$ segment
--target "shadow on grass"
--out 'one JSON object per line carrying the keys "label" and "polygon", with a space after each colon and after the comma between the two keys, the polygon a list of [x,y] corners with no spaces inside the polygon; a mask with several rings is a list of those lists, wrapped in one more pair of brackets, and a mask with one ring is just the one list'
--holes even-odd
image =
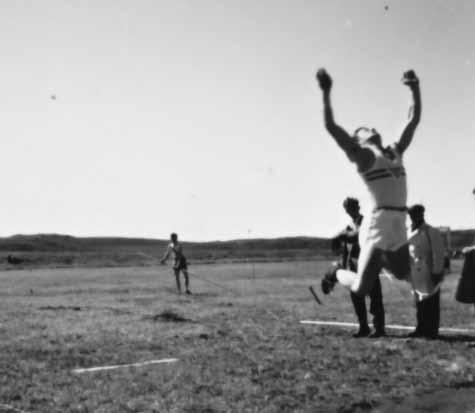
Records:
{"label": "shadow on grass", "polygon": [[424,413],[428,412],[439,413],[466,412],[472,412],[475,399],[475,392],[472,390],[475,385],[474,381],[466,381],[462,382],[457,382],[445,387],[430,390],[420,391],[409,397],[403,399],[388,401],[380,405],[374,411],[378,413],[390,413],[394,412],[417,413]]}
{"label": "shadow on grass", "polygon": [[193,292],[192,296],[190,297],[195,298],[211,298],[218,297],[222,294],[220,294],[216,292]]}
{"label": "shadow on grass", "polygon": [[157,314],[149,315],[145,315],[142,319],[144,320],[156,322],[185,322],[194,323],[194,321],[186,318],[172,310],[166,310],[162,312]]}
{"label": "shadow on grass", "polygon": [[473,381],[458,381],[460,382],[455,382],[453,383],[449,386],[450,388],[459,389],[474,388],[475,386],[475,382]]}
{"label": "shadow on grass", "polygon": [[462,342],[471,343],[475,343],[475,336],[471,335],[462,334],[458,335],[441,335],[436,339],[438,340],[450,343]]}
{"label": "shadow on grass", "polygon": [[441,341],[449,343],[457,343],[461,342],[470,343],[475,343],[475,336],[471,335],[464,334],[440,335],[435,338],[415,337],[409,337],[408,334],[397,334],[389,333],[385,337],[377,339],[379,340],[392,339],[396,340],[419,341]]}
{"label": "shadow on grass", "polygon": [[42,306],[37,308],[40,310],[59,311],[69,311],[67,310],[74,311],[81,311],[82,308],[79,306],[64,306],[61,305],[57,306]]}

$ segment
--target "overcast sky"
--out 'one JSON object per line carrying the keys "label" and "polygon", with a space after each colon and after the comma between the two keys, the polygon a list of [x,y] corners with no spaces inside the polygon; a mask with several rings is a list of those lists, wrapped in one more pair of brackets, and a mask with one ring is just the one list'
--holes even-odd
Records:
{"label": "overcast sky", "polygon": [[337,121],[350,131],[362,124],[378,128],[386,145],[397,139],[406,123],[411,94],[400,82],[402,72],[412,67],[420,75],[423,104],[422,120],[406,156],[409,184],[409,202],[424,202],[430,223],[458,228],[475,227],[475,203],[471,194],[475,181],[475,35],[475,1],[417,1],[199,0],[2,1],[0,5],[0,136],[2,196],[0,206],[0,234],[52,232],[76,235],[111,235],[166,238],[172,230],[187,240],[202,240],[303,235],[331,235],[347,222],[340,203],[347,194],[359,197],[364,205],[368,197],[354,169],[323,127],[321,94],[314,77],[317,67],[325,66],[334,79],[334,108]]}

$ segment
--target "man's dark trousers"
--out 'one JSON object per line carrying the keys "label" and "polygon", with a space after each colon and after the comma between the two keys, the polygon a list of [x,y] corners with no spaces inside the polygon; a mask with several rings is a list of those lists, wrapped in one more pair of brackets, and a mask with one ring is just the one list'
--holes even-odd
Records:
{"label": "man's dark trousers", "polygon": [[[376,332],[385,332],[385,317],[380,278],[377,277],[369,294],[370,298],[370,312],[373,316],[373,325]],[[365,297],[361,297],[352,292],[351,293],[351,298],[359,324],[361,330],[367,330],[368,328],[367,312],[366,307]]]}
{"label": "man's dark trousers", "polygon": [[437,337],[440,323],[440,288],[438,291],[429,297],[421,301],[416,301],[417,323],[416,331],[424,337],[433,338]]}

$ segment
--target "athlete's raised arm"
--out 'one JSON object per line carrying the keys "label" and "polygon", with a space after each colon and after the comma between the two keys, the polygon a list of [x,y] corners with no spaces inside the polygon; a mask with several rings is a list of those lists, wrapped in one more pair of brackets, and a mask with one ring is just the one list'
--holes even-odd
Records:
{"label": "athlete's raised arm", "polygon": [[412,94],[413,102],[410,109],[409,121],[402,134],[397,146],[400,153],[403,154],[410,144],[413,138],[414,133],[416,128],[419,123],[421,115],[421,100],[419,84],[419,80],[414,71],[412,70],[404,72],[402,82],[410,88]]}
{"label": "athlete's raised arm", "polygon": [[332,85],[332,80],[329,74],[323,68],[318,70],[316,76],[320,87],[323,93],[324,115],[325,126],[327,130],[341,148],[346,153],[350,160],[354,161],[355,153],[359,150],[359,146],[355,140],[340,126],[334,121],[333,111],[331,104],[330,94]]}

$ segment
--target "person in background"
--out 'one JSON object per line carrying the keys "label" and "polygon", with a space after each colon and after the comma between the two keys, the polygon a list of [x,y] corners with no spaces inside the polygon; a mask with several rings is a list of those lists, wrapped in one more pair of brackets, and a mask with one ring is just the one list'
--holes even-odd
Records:
{"label": "person in background", "polygon": [[[470,246],[465,247],[462,249],[462,253],[465,255],[466,255],[471,252],[475,250],[475,241],[474,239],[474,244]],[[472,192],[475,198],[475,187]]]}
{"label": "person in background", "polygon": [[173,268],[174,274],[175,274],[177,290],[181,294],[180,272],[184,272],[183,273],[185,280],[185,290],[186,294],[191,295],[191,292],[189,288],[189,281],[188,266],[186,258],[183,253],[183,249],[181,244],[178,240],[178,236],[176,233],[172,233],[170,237],[170,243],[167,247],[167,249],[160,263],[164,265],[170,254],[173,254],[174,261]]}
{"label": "person in background", "polygon": [[409,337],[422,337],[432,339],[436,338],[438,335],[440,320],[440,288],[444,273],[444,245],[442,236],[438,230],[426,223],[424,214],[425,210],[423,205],[418,204],[411,206],[408,210],[409,216],[411,220],[411,231],[408,238],[409,248],[411,260],[411,282],[416,305],[417,323],[415,331],[409,334]]}
{"label": "person in background", "polygon": [[[462,252],[464,260],[461,276],[458,283],[455,296],[456,300],[459,302],[467,304],[474,304],[473,310],[475,311],[475,240],[473,245],[462,248]],[[472,193],[475,197],[475,188]]]}

